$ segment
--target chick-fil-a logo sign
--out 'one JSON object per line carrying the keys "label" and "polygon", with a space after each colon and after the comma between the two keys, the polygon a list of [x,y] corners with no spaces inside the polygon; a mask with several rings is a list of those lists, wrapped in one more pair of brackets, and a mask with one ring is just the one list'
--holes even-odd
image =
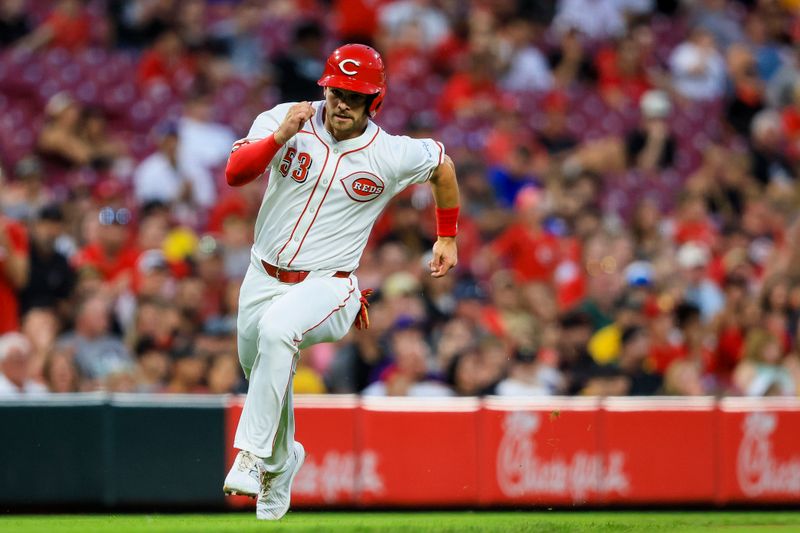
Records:
{"label": "chick-fil-a logo sign", "polygon": [[509,497],[519,497],[538,494],[557,495],[570,495],[575,502],[584,500],[588,493],[610,494],[614,493],[623,494],[627,492],[630,484],[624,470],[625,455],[617,450],[607,454],[578,451],[571,457],[559,457],[546,461],[536,455],[536,444],[533,438],[540,425],[540,415],[528,412],[512,412],[506,415],[503,425],[504,432],[497,454],[497,481],[502,492]]}
{"label": "chick-fil-a logo sign", "polygon": [[744,435],[740,444],[737,457],[737,477],[741,490],[746,496],[753,497],[778,494],[783,495],[800,495],[800,456],[793,457],[783,461],[775,457],[773,450],[772,435],[777,428],[778,418],[775,413],[751,413],[745,417],[743,424]]}
{"label": "chick-fil-a logo sign", "polygon": [[311,496],[319,496],[326,502],[334,502],[344,497],[352,498],[357,493],[363,494],[367,493],[378,494],[382,493],[384,489],[384,484],[378,471],[378,455],[373,451],[367,450],[360,453],[328,451],[322,456],[319,462],[315,462],[313,456],[308,457],[293,483],[293,492],[298,495]]}

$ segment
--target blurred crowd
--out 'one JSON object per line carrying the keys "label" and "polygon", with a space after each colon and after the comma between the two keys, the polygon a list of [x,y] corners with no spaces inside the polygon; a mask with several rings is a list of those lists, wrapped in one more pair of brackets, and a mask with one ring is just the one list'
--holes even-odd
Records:
{"label": "blurred crowd", "polygon": [[0,395],[82,391],[224,393],[247,391],[236,353],[237,290],[249,263],[252,230],[267,178],[234,190],[224,185],[223,171],[233,140],[244,136],[256,114],[282,101],[322,99],[317,82],[327,53],[343,41],[375,45],[386,61],[389,86],[386,105],[375,121],[391,133],[440,139],[456,164],[462,196],[458,270],[445,278],[432,280],[426,266],[434,236],[433,201],[426,185],[404,191],[379,220],[357,272],[361,286],[374,288],[368,330],[354,330],[339,343],[318,345],[303,352],[294,382],[295,392],[409,396],[498,395],[799,395],[800,389],[800,185],[800,3],[795,0],[469,0],[129,0],[0,0]]}

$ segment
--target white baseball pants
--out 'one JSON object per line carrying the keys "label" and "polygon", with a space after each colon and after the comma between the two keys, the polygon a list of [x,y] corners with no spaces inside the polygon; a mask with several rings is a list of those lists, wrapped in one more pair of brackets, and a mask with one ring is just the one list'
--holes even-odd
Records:
{"label": "white baseball pants", "polygon": [[292,384],[300,349],[322,342],[332,342],[340,339],[347,333],[360,309],[360,295],[356,277],[336,278],[332,276],[333,272],[313,272],[302,282],[295,284],[285,284],[268,275],[257,258],[253,257],[241,287],[237,323],[239,360],[250,385],[234,441],[235,448],[248,451],[264,459],[268,471],[281,472],[294,443],[294,422]]}

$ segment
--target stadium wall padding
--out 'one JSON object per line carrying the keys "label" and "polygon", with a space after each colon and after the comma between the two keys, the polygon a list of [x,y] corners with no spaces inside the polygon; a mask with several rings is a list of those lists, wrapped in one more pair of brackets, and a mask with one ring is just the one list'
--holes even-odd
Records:
{"label": "stadium wall padding", "polygon": [[[296,398],[297,437],[310,453],[293,486],[294,508],[365,507],[493,507],[721,505],[800,505],[800,399],[626,398],[453,399],[361,398],[353,396],[302,396]],[[194,507],[217,509],[253,506],[252,499],[222,497],[223,478],[234,457],[233,437],[243,403],[242,397],[100,394],[42,396],[37,399],[0,401],[0,511],[29,508],[172,509]]]}
{"label": "stadium wall padding", "polygon": [[[294,508],[361,507],[526,507],[633,506],[800,505],[800,398],[634,398],[548,397],[528,399],[504,398],[374,398],[307,396],[296,398],[297,436],[310,454],[295,481],[292,495]],[[234,460],[233,435],[241,412],[242,398],[233,398],[228,413],[228,465]],[[235,508],[254,505],[248,498],[230,498],[228,503]]]}
{"label": "stadium wall padding", "polygon": [[127,395],[78,394],[19,401],[0,401],[0,424],[3,434],[0,451],[0,509],[49,506],[70,506],[114,508],[137,507],[224,507],[221,488],[224,477],[224,429],[225,409],[223,397],[186,397]]}

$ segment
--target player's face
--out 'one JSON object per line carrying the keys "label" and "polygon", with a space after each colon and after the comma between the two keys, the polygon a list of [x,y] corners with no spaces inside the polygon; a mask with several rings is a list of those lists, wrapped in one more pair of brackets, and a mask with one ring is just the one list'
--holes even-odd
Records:
{"label": "player's face", "polygon": [[326,105],[325,115],[327,127],[337,140],[343,140],[356,137],[362,134],[366,127],[367,121],[366,102],[369,95],[336,88],[328,88],[325,91]]}

